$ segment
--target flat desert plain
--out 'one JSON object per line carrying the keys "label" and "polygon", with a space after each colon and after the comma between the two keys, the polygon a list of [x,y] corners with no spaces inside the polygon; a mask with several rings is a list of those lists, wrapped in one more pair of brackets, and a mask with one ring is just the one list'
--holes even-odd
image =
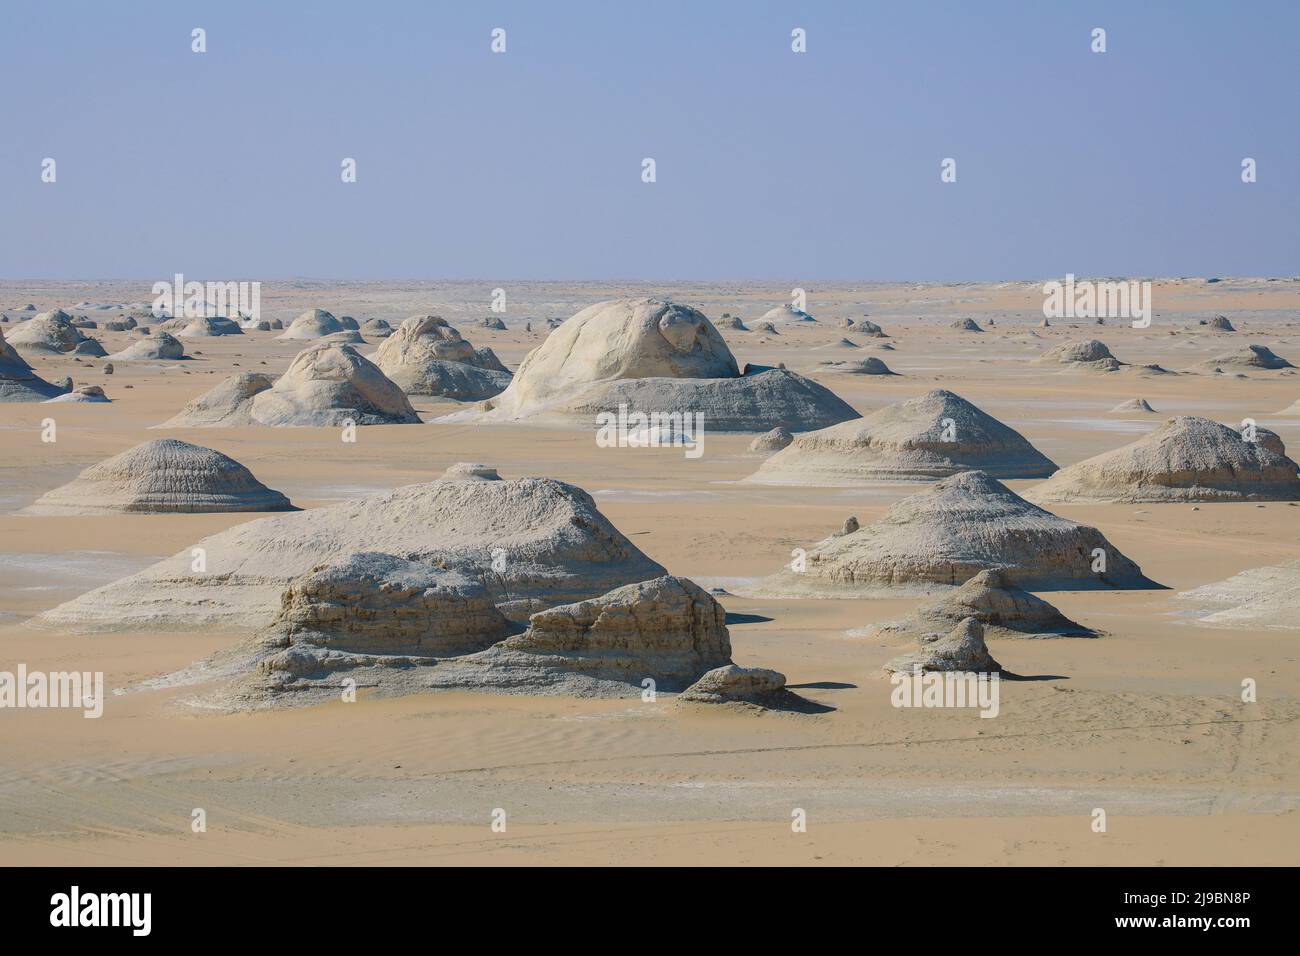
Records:
{"label": "flat desert plain", "polygon": [[[280,864],[1275,865],[1300,863],[1298,618],[1289,626],[1206,626],[1178,600],[1178,593],[1300,556],[1300,506],[1287,502],[1048,504],[1054,513],[1095,527],[1166,590],[1055,591],[1046,597],[1067,616],[1103,633],[1098,639],[989,640],[994,657],[1022,679],[1001,681],[999,716],[984,720],[975,709],[894,708],[882,665],[908,648],[890,638],[853,636],[872,624],[901,618],[922,602],[916,597],[781,600],[737,596],[855,516],[864,528],[919,485],[816,487],[744,483],[762,461],[747,435],[705,432],[703,455],[689,459],[680,448],[599,448],[591,429],[429,422],[457,403],[413,396],[424,424],[361,427],[353,444],[326,427],[154,428],[233,371],[283,372],[303,344],[251,329],[241,336],[185,340],[190,361],[117,362],[108,376],[103,358],[25,354],[42,379],[103,386],[112,404],[0,404],[0,670],[102,671],[111,693],[98,720],[71,709],[16,709],[0,712],[0,859],[9,864]],[[307,510],[437,478],[454,462],[484,462],[505,477],[548,476],[582,487],[626,538],[669,571],[715,591],[727,614],[735,663],[778,670],[813,709],[677,706],[672,698],[537,696],[444,691],[240,713],[207,712],[186,704],[196,688],[163,681],[132,688],[235,645],[247,635],[204,627],[135,633],[74,633],[33,620],[39,614],[257,516],[237,513],[61,517],[15,513],[88,467],[150,438],[172,437],[218,449]],[[1255,374],[1148,374],[1144,364],[1179,371],[1253,343],[1300,364],[1300,279],[1154,280],[1151,327],[1061,318],[1042,328],[1042,283],[805,285],[811,322],[758,331],[759,316],[790,299],[790,283],[468,283],[263,281],[262,317],[289,320],[310,307],[396,325],[410,314],[439,314],[514,370],[560,320],[599,300],[652,296],[742,318],[751,331],[720,329],[740,364],[784,365],[825,385],[863,414],[945,387],[1016,430],[1062,467],[1136,440],[1174,415],[1198,415],[1236,427],[1250,418],[1300,453],[1300,394],[1294,369]],[[90,306],[151,301],[150,283],[0,283],[0,305],[12,319],[26,303],[105,321],[118,313]],[[1112,373],[1031,362],[1054,345],[1097,338],[1126,366]],[[819,363],[881,357],[897,376],[843,374]],[[506,330],[484,328],[494,287],[507,289]],[[140,336],[87,328],[113,354]],[[889,335],[874,339],[840,325],[866,315]],[[1142,397],[1159,413],[1111,413],[1118,403]],[[1225,314],[1235,333],[1200,324]],[[57,441],[41,440],[46,418],[56,421]],[[1038,481],[1006,481],[1019,494]],[[971,317],[982,332],[954,328]],[[1242,701],[1247,678],[1258,699]]]}

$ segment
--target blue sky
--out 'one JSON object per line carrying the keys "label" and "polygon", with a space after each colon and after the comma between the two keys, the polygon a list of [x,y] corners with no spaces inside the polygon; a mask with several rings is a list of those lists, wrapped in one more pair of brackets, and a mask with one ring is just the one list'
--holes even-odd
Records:
{"label": "blue sky", "polygon": [[[326,278],[933,280],[1037,278],[1064,275],[1300,275],[1300,4],[1289,2],[671,2],[242,2],[2,2],[0,28],[6,51],[0,97],[0,276],[7,278],[251,278],[295,275]],[[790,52],[791,28],[807,29],[808,53]],[[506,28],[508,53],[489,52],[492,28]],[[206,28],[208,53],[190,52],[191,28]],[[940,183],[942,158],[957,159],[957,183]],[[1107,53],[1089,51],[1092,28],[1107,29]],[[357,159],[358,182],[340,182],[342,158]],[[1241,183],[1240,161],[1257,159],[1258,182]],[[57,183],[39,181],[44,157],[57,160]],[[658,182],[641,182],[642,158],[656,159]]]}

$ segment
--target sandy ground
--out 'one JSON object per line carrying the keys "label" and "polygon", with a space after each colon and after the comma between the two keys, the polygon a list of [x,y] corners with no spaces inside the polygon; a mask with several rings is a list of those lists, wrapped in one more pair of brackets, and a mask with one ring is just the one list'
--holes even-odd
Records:
{"label": "sandy ground", "polygon": [[[0,863],[382,864],[387,863],[1163,864],[1300,863],[1297,739],[1300,699],[1295,631],[1201,628],[1181,613],[1173,593],[1300,553],[1300,506],[1273,504],[1057,506],[1057,513],[1095,525],[1169,591],[1048,595],[1069,616],[1107,633],[1099,640],[995,641],[993,655],[1026,680],[1003,683],[999,717],[981,720],[974,711],[894,709],[879,668],[900,646],[845,633],[908,612],[914,600],[760,601],[725,595],[736,662],[778,668],[825,714],[708,712],[671,703],[440,694],[238,716],[199,715],[174,705],[175,690],[112,696],[98,721],[64,710],[0,711]],[[480,460],[507,476],[550,475],[585,487],[620,530],[673,573],[722,587],[773,572],[795,547],[818,541],[853,513],[865,524],[915,486],[833,489],[769,487],[738,483],[758,466],[745,436],[707,434],[704,457],[690,461],[677,449],[598,449],[590,432],[436,424],[363,428],[355,445],[328,429],[149,429],[235,368],[280,372],[301,345],[256,332],[237,339],[186,340],[192,362],[123,363],[106,377],[102,360],[31,359],[44,377],[105,385],[112,406],[0,405],[0,670],[103,670],[111,688],[174,670],[240,639],[232,633],[73,636],[28,625],[30,616],[249,518],[242,515],[27,518],[13,512],[89,465],[146,439],[170,435],[218,448],[305,508],[436,477],[450,462]],[[1171,414],[1198,414],[1235,424],[1251,416],[1300,452],[1300,420],[1274,414],[1300,398],[1300,375],[1205,376],[1070,372],[1028,361],[1061,341],[1101,337],[1121,360],[1178,369],[1252,342],[1300,363],[1300,281],[1157,282],[1152,328],[1061,322],[1042,330],[1038,284],[809,288],[809,310],[823,321],[773,334],[723,332],[740,362],[784,363],[821,380],[862,412],[947,386],[1011,425],[1062,466],[1132,440]],[[287,318],[312,305],[361,318],[443,313],[477,346],[490,345],[511,368],[544,337],[545,319],[615,295],[656,292],[749,322],[790,294],[783,285],[509,285],[508,331],[479,329],[494,285],[267,283],[263,315]],[[150,300],[148,284],[0,284],[0,309]],[[816,363],[878,355],[901,375],[889,379],[826,373]],[[881,341],[843,332],[835,320],[867,314],[892,336]],[[1108,409],[1128,398],[1145,397],[1162,415],[1118,417]],[[1196,320],[1226,313],[1241,331],[1211,334]],[[966,315],[996,324],[977,335],[948,328]],[[133,336],[91,331],[113,352]],[[1240,702],[1241,681],[1257,680],[1259,703]],[[452,405],[416,399],[425,420]],[[191,833],[193,809],[206,811],[207,833]],[[40,441],[45,418],[57,421],[57,443]],[[1095,808],[1107,811],[1107,833],[1092,832]],[[806,812],[807,833],[791,832],[794,809]],[[506,811],[506,833],[490,829],[495,809]]]}

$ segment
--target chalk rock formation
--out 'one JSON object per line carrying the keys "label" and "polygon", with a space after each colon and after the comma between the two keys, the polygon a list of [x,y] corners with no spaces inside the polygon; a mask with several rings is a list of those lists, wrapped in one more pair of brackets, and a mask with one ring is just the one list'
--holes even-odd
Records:
{"label": "chalk rock formation", "polygon": [[95,385],[82,385],[68,392],[46,400],[45,403],[110,403],[110,399],[106,395],[102,387]]}
{"label": "chalk rock formation", "polygon": [[1124,364],[1114,357],[1104,343],[1096,339],[1084,341],[1065,343],[1048,350],[1032,361],[1041,364],[1059,364],[1081,369],[1096,371],[1115,371],[1121,368]]}
{"label": "chalk rock formation", "polygon": [[1234,372],[1271,371],[1295,367],[1291,362],[1273,353],[1268,347],[1257,345],[1249,345],[1244,348],[1197,364],[1192,370],[1212,372]]}
{"label": "chalk rock formation", "polygon": [[708,671],[677,697],[679,702],[716,704],[741,703],[773,708],[786,707],[794,695],[785,688],[786,676],[774,670],[728,664]]}
{"label": "chalk rock formation", "polygon": [[1131,412],[1155,414],[1156,410],[1152,408],[1146,400],[1141,398],[1134,398],[1121,403],[1110,410],[1113,413],[1122,413]]}
{"label": "chalk rock formation", "polygon": [[849,374],[892,376],[898,374],[894,372],[879,358],[872,356],[858,361],[830,362],[821,363],[820,367],[827,371],[841,372]]}
{"label": "chalk rock formation", "polygon": [[749,447],[749,451],[755,453],[767,453],[781,450],[786,447],[793,441],[793,437],[788,430],[778,427],[754,438]]}
{"label": "chalk rock formation", "polygon": [[862,629],[863,636],[907,637],[918,640],[932,639],[948,633],[968,617],[982,624],[987,638],[1028,638],[1095,637],[1097,632],[1070,620],[1051,604],[1009,582],[999,569],[981,571],[956,589],[947,593],[934,602],[924,604],[903,620]]}
{"label": "chalk rock formation", "polygon": [[284,638],[286,645],[303,644],[351,653],[404,654],[427,656],[461,655],[484,649],[506,637],[513,629],[477,576],[380,553],[360,552],[321,566],[290,582],[271,630]]}
{"label": "chalk rock formation", "polygon": [[74,324],[71,316],[60,309],[42,313],[16,327],[9,335],[10,344],[24,351],[48,353],[62,353],[72,351],[84,336]]}
{"label": "chalk rock formation", "polygon": [[82,515],[139,513],[189,513],[279,511],[295,510],[285,496],[262,485],[244,466],[215,450],[173,439],[160,439],[146,442],[88,468],[72,481],[43,495],[20,513],[31,515]]}
{"label": "chalk rock formation", "polygon": [[942,636],[922,637],[920,649],[893,659],[884,665],[886,673],[948,672],[1001,673],[1002,667],[992,657],[985,642],[984,628],[974,616],[963,620]]}
{"label": "chalk rock formation", "polygon": [[510,384],[511,377],[490,349],[477,350],[441,317],[428,315],[408,317],[379,347],[373,358],[380,369],[407,394],[438,396],[461,400],[480,400],[497,395]]}
{"label": "chalk rock formation", "polygon": [[1098,530],[1057,516],[1029,503],[983,472],[968,470],[894,503],[880,520],[848,535],[833,535],[813,545],[778,572],[742,593],[768,597],[861,597],[905,593],[932,593],[962,584],[982,570],[1000,569],[1006,581],[1028,590],[1152,589],[1162,587],[1144,576],[1138,566],[1107,541]]}
{"label": "chalk rock formation", "polygon": [[77,356],[98,357],[103,357],[108,354],[99,341],[91,337],[85,337],[72,349],[72,354]]}
{"label": "chalk rock formation", "polygon": [[392,335],[394,331],[389,323],[383,319],[373,318],[362,323],[359,329],[363,336],[369,339],[382,339]]}
{"label": "chalk rock formation", "polygon": [[1217,331],[1230,332],[1236,332],[1235,328],[1227,317],[1223,315],[1217,315],[1209,322],[1209,326]]}
{"label": "chalk rock formation", "polygon": [[846,485],[884,481],[929,481],[976,469],[996,478],[1022,478],[1045,477],[1056,471],[1056,466],[1019,434],[954,393],[937,388],[920,397],[892,405],[861,418],[795,437],[790,447],[767,459],[747,481],[775,484]]}
{"label": "chalk rock formation", "polygon": [[287,329],[277,339],[298,340],[317,339],[346,329],[331,313],[321,309],[312,309],[304,312],[295,318]]}
{"label": "chalk rock formation", "polygon": [[1190,416],[1175,417],[1135,442],[1059,470],[1053,477],[1025,492],[1025,499],[1040,503],[1065,502],[1147,502],[1249,500],[1300,500],[1300,483],[1296,462],[1287,457],[1281,439],[1269,430],[1258,428],[1253,441],[1246,440],[1241,433],[1211,420]]}
{"label": "chalk rock formation", "polygon": [[110,356],[115,361],[129,361],[145,360],[166,361],[187,359],[183,344],[168,332],[160,330],[134,342],[125,349]]}
{"label": "chalk rock formation", "polygon": [[1198,623],[1211,626],[1300,630],[1300,558],[1284,563],[1245,570],[1223,581],[1212,583],[1176,595],[1177,599],[1198,616]]}
{"label": "chalk rock formation", "polygon": [[206,554],[206,573],[195,572],[190,548],[145,570],[56,607],[41,618],[63,627],[96,630],[123,630],[214,627],[263,629],[281,611],[281,596],[292,579],[361,551],[376,551],[446,570],[456,570],[480,579],[503,614],[515,620],[554,605],[594,597],[619,586],[664,575],[664,569],[645,556],[601,514],[588,494],[575,486],[544,477],[503,480],[451,477],[301,512],[249,521],[199,541]]}
{"label": "chalk rock formation", "polygon": [[235,321],[224,317],[199,317],[188,322],[175,334],[180,338],[204,338],[243,334],[243,328]]}
{"label": "chalk rock formation", "polygon": [[0,331],[0,403],[39,402],[61,395],[63,390],[37,376],[28,362],[19,355],[9,344],[2,329]]}
{"label": "chalk rock formation", "polygon": [[983,331],[973,319],[967,318],[966,319],[952,323],[951,328],[962,331],[982,333]]}
{"label": "chalk rock formation", "polygon": [[209,391],[189,401],[178,414],[158,427],[200,427],[237,426],[258,424],[253,417],[253,400],[258,394],[271,388],[275,379],[262,373],[252,372],[243,372],[226,379]]}
{"label": "chalk rock formation", "polygon": [[442,421],[531,422],[596,427],[601,413],[617,413],[621,405],[631,412],[666,415],[701,412],[709,431],[757,431],[777,426],[805,430],[857,417],[853,409],[819,384],[785,369],[754,369],[743,376],[722,336],[702,314],[692,308],[651,299],[602,302],[581,311],[564,323],[526,357],[507,390],[477,408],[445,416]]}
{"label": "chalk rock formation", "polygon": [[789,303],[772,309],[762,315],[761,320],[774,324],[798,322],[817,322],[813,316],[802,310],[796,309]]}
{"label": "chalk rock formation", "polygon": [[404,393],[372,363],[360,355],[352,346],[316,343],[298,354],[281,377],[267,388],[264,376],[246,373],[233,377],[190,403],[165,425],[170,427],[223,425],[308,426],[340,427],[350,422],[360,425],[419,423],[419,419]]}

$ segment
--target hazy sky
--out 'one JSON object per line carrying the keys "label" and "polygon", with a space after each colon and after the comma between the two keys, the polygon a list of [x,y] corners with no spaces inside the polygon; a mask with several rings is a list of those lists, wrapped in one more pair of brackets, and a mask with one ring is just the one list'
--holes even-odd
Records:
{"label": "hazy sky", "polygon": [[[818,2],[393,2],[139,2],[1,0],[0,277],[250,279],[289,275],[329,278],[986,279],[1083,275],[1294,275],[1300,264],[1300,2]],[[1258,160],[1258,182],[1241,183],[1242,157]],[[1107,29],[1107,53],[1090,52],[1092,28]],[[957,159],[957,183],[939,182],[944,157]],[[507,53],[489,51],[492,28],[507,30]],[[192,28],[206,28],[208,52],[191,53]],[[356,158],[358,182],[341,183],[342,158]],[[792,28],[806,28],[808,53],[791,52]],[[657,183],[641,182],[642,158],[657,160]],[[57,160],[57,183],[41,183],[43,158]]]}

